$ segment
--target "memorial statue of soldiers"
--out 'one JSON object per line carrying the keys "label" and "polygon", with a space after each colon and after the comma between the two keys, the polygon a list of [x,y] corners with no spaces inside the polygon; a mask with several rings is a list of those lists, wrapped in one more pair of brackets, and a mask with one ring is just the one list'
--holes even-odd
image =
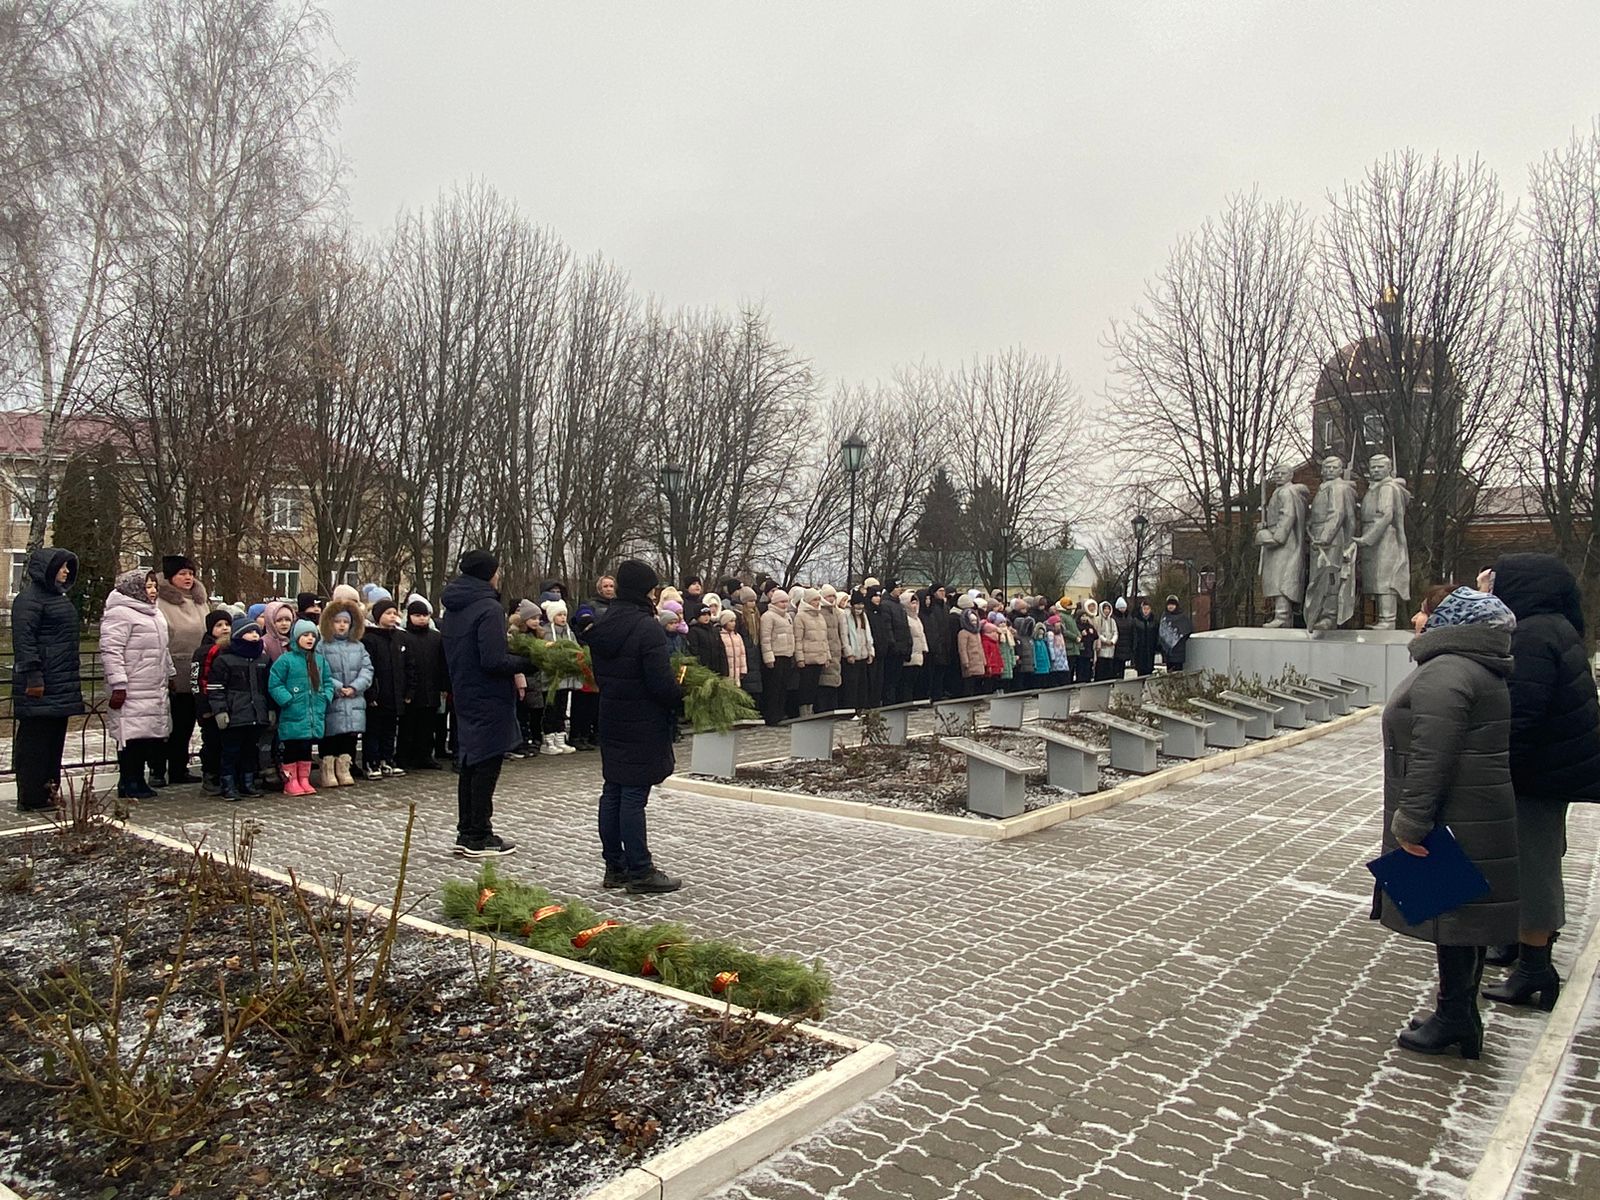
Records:
{"label": "memorial statue of soldiers", "polygon": [[1377,610],[1375,629],[1396,629],[1399,601],[1410,599],[1410,562],[1405,526],[1406,511],[1411,498],[1403,480],[1394,477],[1392,460],[1386,455],[1375,455],[1368,460],[1370,483],[1361,507],[1362,531],[1356,540],[1360,550],[1363,594],[1375,597]]}
{"label": "memorial statue of soldiers", "polygon": [[1264,507],[1262,524],[1254,538],[1260,548],[1260,571],[1263,593],[1273,603],[1274,615],[1266,624],[1266,628],[1287,628],[1293,625],[1294,605],[1304,601],[1306,586],[1305,544],[1309,489],[1292,481],[1292,470],[1280,465],[1274,472],[1276,487]]}
{"label": "memorial statue of soldiers", "polygon": [[1309,628],[1325,631],[1344,624],[1355,614],[1355,542],[1359,529],[1359,508],[1354,485],[1344,475],[1344,463],[1338,456],[1328,456],[1321,464],[1322,481],[1309,510],[1308,530],[1311,549],[1305,618]]}

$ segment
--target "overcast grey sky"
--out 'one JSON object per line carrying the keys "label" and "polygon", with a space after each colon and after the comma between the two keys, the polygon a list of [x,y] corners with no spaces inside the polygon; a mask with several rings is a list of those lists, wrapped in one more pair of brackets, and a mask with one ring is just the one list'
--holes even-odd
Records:
{"label": "overcast grey sky", "polygon": [[778,333],[832,379],[869,380],[917,358],[949,361],[1013,344],[1062,359],[1091,398],[1103,388],[1107,319],[1129,309],[1177,236],[1219,208],[1228,192],[1253,187],[1321,209],[1323,195],[1387,150],[1407,146],[1487,159],[1513,197],[1524,189],[1527,163],[1600,115],[1600,3],[1114,3],[549,3],[521,0],[327,0],[341,48],[358,63],[357,93],[343,120],[354,214],[374,230],[468,176],[481,176],[584,254],[599,250],[670,307],[766,302]]}

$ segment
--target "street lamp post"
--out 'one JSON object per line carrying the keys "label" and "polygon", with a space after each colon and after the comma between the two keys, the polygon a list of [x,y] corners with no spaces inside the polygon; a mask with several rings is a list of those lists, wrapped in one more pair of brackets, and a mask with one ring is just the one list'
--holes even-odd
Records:
{"label": "street lamp post", "polygon": [[1147,517],[1143,513],[1138,513],[1133,517],[1132,524],[1136,540],[1133,570],[1131,603],[1136,606],[1140,592],[1140,577],[1142,561],[1143,539],[1149,523]]}
{"label": "street lamp post", "polygon": [[679,572],[677,538],[677,508],[686,475],[684,468],[674,463],[666,463],[659,470],[659,480],[667,501],[668,526],[667,533],[667,548],[669,559],[669,574],[676,578]]}
{"label": "street lamp post", "polygon": [[857,433],[852,433],[841,442],[841,456],[843,464],[850,477],[850,504],[849,515],[847,576],[846,580],[847,590],[854,585],[854,544],[857,477],[866,460],[867,444]]}

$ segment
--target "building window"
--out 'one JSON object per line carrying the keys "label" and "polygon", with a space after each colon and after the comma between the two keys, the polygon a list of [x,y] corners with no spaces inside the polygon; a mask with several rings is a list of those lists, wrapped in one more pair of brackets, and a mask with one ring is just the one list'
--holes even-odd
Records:
{"label": "building window", "polygon": [[1385,422],[1382,414],[1377,412],[1368,412],[1363,414],[1362,427],[1362,435],[1364,444],[1369,448],[1381,448],[1387,444],[1388,438]]}
{"label": "building window", "polygon": [[13,598],[21,591],[24,580],[29,554],[25,551],[11,551],[10,556],[10,566],[7,596]]}
{"label": "building window", "polygon": [[8,520],[13,523],[28,523],[31,519],[31,508],[34,491],[37,485],[37,479],[33,477],[19,477],[15,479],[15,488],[8,497]]}
{"label": "building window", "polygon": [[352,587],[359,588],[359,574],[356,569],[352,568],[343,572],[340,582],[345,585]]}
{"label": "building window", "polygon": [[1338,440],[1337,419],[1335,414],[1331,412],[1325,412],[1320,416],[1318,443],[1318,448],[1324,450],[1332,450],[1336,445]]}
{"label": "building window", "polygon": [[282,561],[269,563],[268,572],[272,582],[272,587],[275,595],[282,598],[294,598],[300,590],[300,571],[297,564]]}
{"label": "building window", "polygon": [[301,528],[301,497],[296,491],[278,491],[271,494],[270,500],[271,528],[277,532],[299,532]]}

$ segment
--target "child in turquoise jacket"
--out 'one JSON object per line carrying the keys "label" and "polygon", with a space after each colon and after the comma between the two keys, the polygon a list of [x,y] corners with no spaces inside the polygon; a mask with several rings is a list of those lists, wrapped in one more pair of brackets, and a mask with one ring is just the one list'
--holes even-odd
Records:
{"label": "child in turquoise jacket", "polygon": [[320,633],[315,623],[301,619],[293,625],[289,646],[272,665],[269,676],[269,693],[279,709],[278,734],[283,747],[286,778],[284,792],[291,795],[311,795],[317,792],[310,782],[312,744],[324,736],[327,709],[333,698],[335,685],[332,671],[326,659],[319,651]]}

